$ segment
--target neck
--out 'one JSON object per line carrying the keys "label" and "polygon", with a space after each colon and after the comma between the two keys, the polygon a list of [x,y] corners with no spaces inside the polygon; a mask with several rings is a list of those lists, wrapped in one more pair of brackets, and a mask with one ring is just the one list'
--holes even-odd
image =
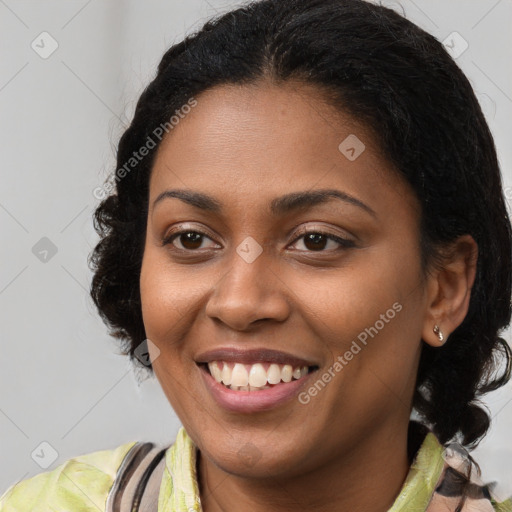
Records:
{"label": "neck", "polygon": [[240,477],[226,472],[198,453],[198,476],[203,512],[223,512],[237,510],[251,510],[251,512],[295,512],[299,510],[310,509],[320,512],[332,512],[346,510],[385,512],[391,507],[403,484],[409,469],[409,463],[407,455],[407,427],[402,431],[388,432],[357,443],[357,448],[334,458],[327,464],[300,476],[262,479]]}

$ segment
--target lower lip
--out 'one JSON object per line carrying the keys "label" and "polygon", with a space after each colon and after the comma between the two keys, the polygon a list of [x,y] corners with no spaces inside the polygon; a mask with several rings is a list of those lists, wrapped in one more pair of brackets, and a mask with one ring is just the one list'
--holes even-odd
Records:
{"label": "lower lip", "polygon": [[206,369],[200,367],[199,369],[206,386],[218,405],[230,411],[242,413],[249,413],[268,410],[278,407],[298,395],[302,387],[304,387],[309,378],[314,372],[309,373],[305,376],[287,383],[282,383],[267,389],[252,391],[237,391],[230,389],[216,381]]}

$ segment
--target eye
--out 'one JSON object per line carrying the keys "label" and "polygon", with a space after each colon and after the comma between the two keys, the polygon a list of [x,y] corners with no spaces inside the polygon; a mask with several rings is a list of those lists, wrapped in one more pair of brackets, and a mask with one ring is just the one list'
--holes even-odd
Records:
{"label": "eye", "polygon": [[[162,245],[172,244],[176,249],[184,251],[200,249],[205,247],[201,247],[204,238],[211,239],[208,235],[200,231],[187,229],[189,230],[184,230],[176,231],[164,239]],[[181,245],[181,247],[176,246],[174,242],[176,239]]]}
{"label": "eye", "polygon": [[[332,242],[335,247],[331,249],[335,251],[347,248],[354,247],[355,243],[351,240],[343,238],[338,236],[321,230],[315,229],[316,230],[302,231],[295,241],[303,239],[303,244],[306,248],[307,251],[320,252],[329,252],[324,250],[328,244],[328,242]],[[338,247],[336,247],[337,243]]]}
{"label": "eye", "polygon": [[[302,251],[324,252],[328,246],[330,241],[335,246],[330,249],[335,251],[356,246],[353,241],[318,229],[313,230],[302,231],[294,241],[295,243],[302,238],[305,249],[298,249]],[[208,248],[203,246],[204,239],[208,239],[215,244],[209,248],[219,246],[205,233],[199,230],[184,229],[173,232],[163,240],[162,246],[170,244],[178,250],[185,251],[195,251],[193,250]],[[174,242],[176,241],[182,246],[180,247]]]}

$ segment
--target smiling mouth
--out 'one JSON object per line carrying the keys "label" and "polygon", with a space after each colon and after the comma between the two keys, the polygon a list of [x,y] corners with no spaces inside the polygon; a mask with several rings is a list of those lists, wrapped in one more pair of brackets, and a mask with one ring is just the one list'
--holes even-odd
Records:
{"label": "smiling mouth", "polygon": [[306,376],[319,368],[316,366],[294,366],[287,364],[281,364],[266,362],[261,362],[253,364],[249,364],[221,361],[212,361],[208,363],[201,363],[198,365],[211,375],[215,381],[229,389],[237,391],[259,391],[286,384],[293,381],[298,380]]}

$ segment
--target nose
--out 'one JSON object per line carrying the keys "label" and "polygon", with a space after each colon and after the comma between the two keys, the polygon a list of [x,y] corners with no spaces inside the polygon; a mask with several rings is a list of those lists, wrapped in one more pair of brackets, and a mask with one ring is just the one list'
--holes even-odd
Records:
{"label": "nose", "polygon": [[214,284],[212,292],[206,305],[206,314],[211,318],[216,318],[231,328],[239,331],[250,330],[253,323],[264,320],[273,320],[277,322],[283,322],[290,314],[291,292],[289,287],[280,277],[276,269],[272,269],[269,259],[264,251],[252,262],[247,261],[233,250],[233,256],[221,278]]}

